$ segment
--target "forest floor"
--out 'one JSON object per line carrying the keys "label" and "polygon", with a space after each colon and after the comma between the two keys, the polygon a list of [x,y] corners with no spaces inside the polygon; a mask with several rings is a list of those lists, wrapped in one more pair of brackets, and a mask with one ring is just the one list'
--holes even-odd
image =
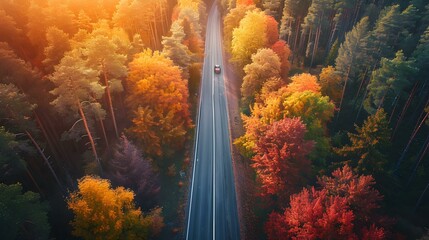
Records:
{"label": "forest floor", "polygon": [[240,109],[239,105],[240,99],[240,90],[241,82],[240,77],[233,65],[228,62],[230,56],[224,50],[224,61],[223,66],[225,86],[227,100],[229,119],[230,125],[229,123],[231,138],[231,146],[233,167],[237,200],[237,205],[240,228],[240,239],[256,240],[261,233],[258,233],[258,221],[254,209],[256,205],[256,193],[254,176],[254,172],[247,159],[243,158],[233,144],[234,140],[243,135],[244,131],[243,125],[240,114]]}

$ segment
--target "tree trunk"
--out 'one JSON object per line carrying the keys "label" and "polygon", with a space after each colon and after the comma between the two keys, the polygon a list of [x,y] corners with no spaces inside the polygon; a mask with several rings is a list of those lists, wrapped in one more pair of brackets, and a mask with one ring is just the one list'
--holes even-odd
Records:
{"label": "tree trunk", "polygon": [[300,17],[299,19],[298,17],[297,22],[295,33],[295,37],[293,47],[292,55],[291,64],[293,64],[296,52],[296,47],[298,43],[298,38],[300,26]]}
{"label": "tree trunk", "polygon": [[101,173],[102,173],[102,167],[96,150],[95,143],[89,128],[84,112],[81,105],[80,101],[77,102],[78,106],[79,112],[83,121],[86,132],[90,142],[92,151],[95,158],[97,162]]}
{"label": "tree trunk", "polygon": [[380,102],[377,107],[377,111],[380,110],[380,109],[382,106],[384,102],[386,96],[388,92],[388,91],[387,89],[384,93],[382,98]]}
{"label": "tree trunk", "polygon": [[[332,24],[333,20],[334,21],[333,18],[330,24],[332,25],[332,29],[331,29],[326,48],[326,52],[325,56],[328,56],[332,46],[336,32],[338,31],[339,21],[340,23],[341,19],[338,19],[333,25]],[[334,19],[336,14],[334,12]]]}
{"label": "tree trunk", "polygon": [[312,36],[313,34],[313,30],[311,27],[308,35],[308,38],[305,50],[306,50],[305,52],[305,56],[308,57],[307,55],[307,51],[309,44],[310,46]]}
{"label": "tree trunk", "polygon": [[292,33],[292,21],[289,21],[289,25],[288,23],[289,27],[289,31],[290,31],[287,35],[287,43],[292,47],[291,43],[290,42],[291,37]]}
{"label": "tree trunk", "polygon": [[339,106],[339,109],[337,114],[336,121],[338,121],[342,107],[343,100],[345,93],[346,89],[349,76],[351,69],[351,65],[353,64],[350,64],[348,68],[347,73],[345,77],[345,82],[343,87],[342,94]]}
{"label": "tree trunk", "polygon": [[417,88],[418,82],[416,82],[410,95],[408,98],[406,103],[402,110],[398,120],[395,126],[394,130],[392,134],[391,140],[393,140],[393,139],[400,124],[401,123],[404,116],[406,112],[407,111],[412,99],[413,99],[415,92]]}
{"label": "tree trunk", "polygon": [[62,185],[59,180],[49,161],[38,144],[32,136],[30,132],[26,131],[25,132],[26,134],[29,138],[33,144],[36,148],[39,154],[40,154],[44,161],[47,165],[53,176],[54,176],[55,180],[61,189],[62,191]]}
{"label": "tree trunk", "polygon": [[[106,70],[104,64],[102,64],[102,70],[103,72],[106,89],[106,94],[108,102],[109,108],[111,115],[114,128],[116,137],[119,138],[118,130],[117,126],[116,119],[114,112],[111,95],[110,91],[109,82],[107,76]],[[103,130],[104,132],[104,129]]]}
{"label": "tree trunk", "polygon": [[362,1],[360,0],[358,0],[357,5],[354,12],[354,19],[352,25],[353,26],[355,25],[358,19],[359,13],[362,3]]}
{"label": "tree trunk", "polygon": [[422,125],[423,125],[429,114],[429,112],[428,112],[421,121],[420,123],[417,127],[413,132],[405,148],[397,162],[395,169],[395,171],[399,170],[399,168],[409,148],[417,133],[420,129]]}
{"label": "tree trunk", "polygon": [[354,106],[356,103],[356,101],[359,95],[361,90],[362,90],[362,88],[364,85],[367,73],[368,73],[368,65],[365,69],[364,75],[363,76],[359,87],[356,95],[355,96],[355,101]]}
{"label": "tree trunk", "polygon": [[309,68],[309,72],[313,64],[315,54],[317,53],[317,50],[320,37],[321,31],[321,24],[320,24],[317,29],[315,36],[315,39],[313,47],[311,60]]}
{"label": "tree trunk", "polygon": [[101,130],[102,128],[103,137],[105,141],[106,147],[110,146],[109,145],[106,132],[104,124],[102,119],[100,119],[102,118],[98,119],[100,124]]}
{"label": "tree trunk", "polygon": [[35,186],[42,197],[44,197],[44,195],[40,187],[35,180],[33,176],[29,170],[28,167],[25,167],[27,175],[28,175]]}
{"label": "tree trunk", "polygon": [[420,164],[422,160],[426,154],[429,147],[429,134],[428,137],[426,139],[425,144],[424,144],[419,152],[419,155],[417,156],[420,156],[414,167],[413,171],[410,176],[408,181],[407,186],[409,186],[409,185],[415,176],[417,169]]}
{"label": "tree trunk", "polygon": [[35,110],[34,112],[35,118],[38,125],[42,132],[47,142],[49,147],[50,147],[51,151],[54,155],[55,159],[60,159],[60,156],[55,147],[53,142],[55,142],[56,141],[51,141],[51,139],[48,134],[43,124],[42,123],[40,118],[37,112]]}
{"label": "tree trunk", "polygon": [[152,22],[150,22],[148,23],[152,40],[153,44],[152,47],[155,49],[157,49],[158,46],[157,41],[156,34],[154,29],[152,25]]}
{"label": "tree trunk", "polygon": [[428,183],[425,188],[418,200],[415,206],[414,211],[415,212],[421,203],[421,202],[423,199],[426,192],[429,187],[429,183]]}
{"label": "tree trunk", "polygon": [[362,109],[364,102],[368,92],[368,91],[367,87],[366,90],[360,105],[356,118],[354,122],[356,123],[358,119]]}
{"label": "tree trunk", "polygon": [[398,107],[398,103],[400,99],[399,93],[395,98],[393,105],[393,109],[391,113],[390,114],[389,120],[388,124],[390,125],[392,119],[396,111],[397,105]]}

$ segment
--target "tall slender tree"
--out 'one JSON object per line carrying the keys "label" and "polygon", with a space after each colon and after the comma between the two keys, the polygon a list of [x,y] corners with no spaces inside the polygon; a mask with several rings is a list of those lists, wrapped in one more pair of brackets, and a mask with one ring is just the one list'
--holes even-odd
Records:
{"label": "tall slender tree", "polygon": [[110,39],[106,36],[100,35],[89,38],[85,45],[85,50],[84,54],[87,59],[87,65],[100,73],[105,89],[109,111],[110,112],[116,137],[119,137],[119,132],[116,121],[116,117],[114,111],[113,103],[111,94],[117,92],[123,92],[122,80],[127,76],[127,69],[125,65],[127,58],[126,53],[122,53],[118,46],[113,39]]}
{"label": "tall slender tree", "polygon": [[[307,14],[309,6],[310,6],[311,2],[310,0],[285,0],[284,4],[282,17],[280,23],[280,37],[284,40],[291,46],[293,55],[296,55],[298,51],[297,50],[299,37],[301,32],[301,27],[304,18]],[[294,58],[292,57],[292,63]]]}
{"label": "tall slender tree", "polygon": [[15,134],[24,134],[29,140],[21,140],[19,145],[22,150],[28,152],[34,151],[34,149],[28,148],[30,142],[35,147],[39,155],[43,158],[44,162],[48,167],[58,185],[62,186],[55,171],[47,157],[33,135],[39,132],[33,117],[36,105],[29,102],[27,96],[19,91],[17,87],[12,84],[5,85],[0,83],[0,102],[4,107],[0,114],[0,123],[7,127],[7,129]]}
{"label": "tall slender tree", "polygon": [[280,0],[262,0],[262,5],[266,14],[271,16],[278,20],[280,19],[280,15],[279,11],[281,8],[281,4]]}
{"label": "tall slender tree", "polygon": [[99,83],[98,78],[99,72],[88,67],[86,62],[77,51],[72,51],[67,54],[55,68],[55,72],[49,76],[49,80],[55,84],[55,89],[50,92],[57,98],[51,103],[59,113],[66,117],[71,122],[76,120],[77,118],[82,120],[84,126],[84,130],[89,140],[94,159],[98,164],[99,169],[102,170],[102,168],[96,148],[95,140],[87,117],[88,113],[84,113],[91,109],[91,113],[98,112],[104,112],[101,107],[101,105],[95,100],[100,98],[103,95],[105,88]]}
{"label": "tall slender tree", "polygon": [[337,115],[337,120],[342,109],[345,94],[349,80],[355,81],[359,73],[363,69],[362,65],[366,63],[368,59],[368,55],[367,51],[369,34],[368,29],[369,21],[368,17],[363,17],[360,21],[350,32],[346,34],[345,40],[340,46],[337,57],[335,61],[335,69],[341,73],[344,81],[342,93],[339,105],[339,111]]}
{"label": "tall slender tree", "polygon": [[311,58],[309,67],[311,68],[313,64],[314,58],[317,52],[321,36],[323,30],[329,23],[329,18],[328,18],[333,10],[334,5],[332,0],[313,0],[308,10],[308,14],[304,19],[302,26],[303,30],[303,33],[308,34],[308,41],[306,51],[306,56]]}
{"label": "tall slender tree", "polygon": [[184,39],[185,35],[183,28],[180,23],[180,20],[176,20],[176,21],[172,23],[170,31],[172,35],[169,37],[164,36],[162,41],[163,49],[163,53],[173,61],[175,65],[179,66],[182,71],[184,79],[189,79],[189,72],[188,68],[190,64],[191,60],[190,52],[187,46],[183,44]]}

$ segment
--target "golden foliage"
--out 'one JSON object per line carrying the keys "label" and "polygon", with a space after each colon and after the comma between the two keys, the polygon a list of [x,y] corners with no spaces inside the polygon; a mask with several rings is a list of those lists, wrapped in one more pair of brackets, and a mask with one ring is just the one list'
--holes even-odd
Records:
{"label": "golden foliage", "polygon": [[342,78],[340,74],[336,72],[335,68],[331,66],[326,66],[328,67],[323,68],[319,76],[319,80],[321,87],[321,91],[323,95],[326,95],[330,97],[330,99],[336,103],[339,103],[341,97],[342,91]]}
{"label": "golden foliage", "polygon": [[132,120],[134,124],[128,131],[135,136],[144,147],[146,153],[152,156],[161,156],[165,153],[162,150],[163,147],[176,148],[182,146],[185,139],[186,132],[193,125],[190,118],[188,98],[189,94],[187,80],[182,79],[180,69],[176,66],[174,66],[172,61],[157,51],[153,52],[149,48],[143,52],[136,55],[134,59],[129,65],[129,73],[127,81],[127,87],[129,91],[126,101],[129,108],[133,111],[134,115]]}
{"label": "golden foliage", "polygon": [[137,209],[134,204],[134,193],[130,190],[119,187],[112,190],[110,181],[91,176],[87,176],[79,180],[78,185],[78,190],[71,193],[67,201],[69,209],[74,212],[74,218],[71,224],[74,228],[73,235],[87,239],[148,239],[151,233],[158,233],[160,228],[163,226],[163,222],[160,209],[152,211],[150,215],[144,217],[139,207]]}
{"label": "golden foliage", "polygon": [[258,49],[265,47],[267,43],[266,28],[266,21],[267,17],[265,13],[258,10],[254,10],[252,11],[248,11],[245,16],[240,22],[239,27],[234,29],[233,32],[232,44],[231,44],[233,60],[237,62],[242,66],[250,63],[251,58],[252,54],[256,53]]}

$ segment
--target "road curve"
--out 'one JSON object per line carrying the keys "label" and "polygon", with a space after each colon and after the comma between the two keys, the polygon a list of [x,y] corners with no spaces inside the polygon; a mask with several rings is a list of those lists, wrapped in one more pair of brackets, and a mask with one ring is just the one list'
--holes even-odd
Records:
{"label": "road curve", "polygon": [[200,102],[197,125],[195,149],[193,163],[193,171],[188,208],[186,232],[186,240],[239,240],[239,229],[234,180],[232,167],[230,143],[230,136],[228,124],[228,113],[223,74],[214,74],[214,65],[223,63],[221,43],[221,34],[220,15],[215,1],[210,11],[206,31],[205,54],[200,94]]}

